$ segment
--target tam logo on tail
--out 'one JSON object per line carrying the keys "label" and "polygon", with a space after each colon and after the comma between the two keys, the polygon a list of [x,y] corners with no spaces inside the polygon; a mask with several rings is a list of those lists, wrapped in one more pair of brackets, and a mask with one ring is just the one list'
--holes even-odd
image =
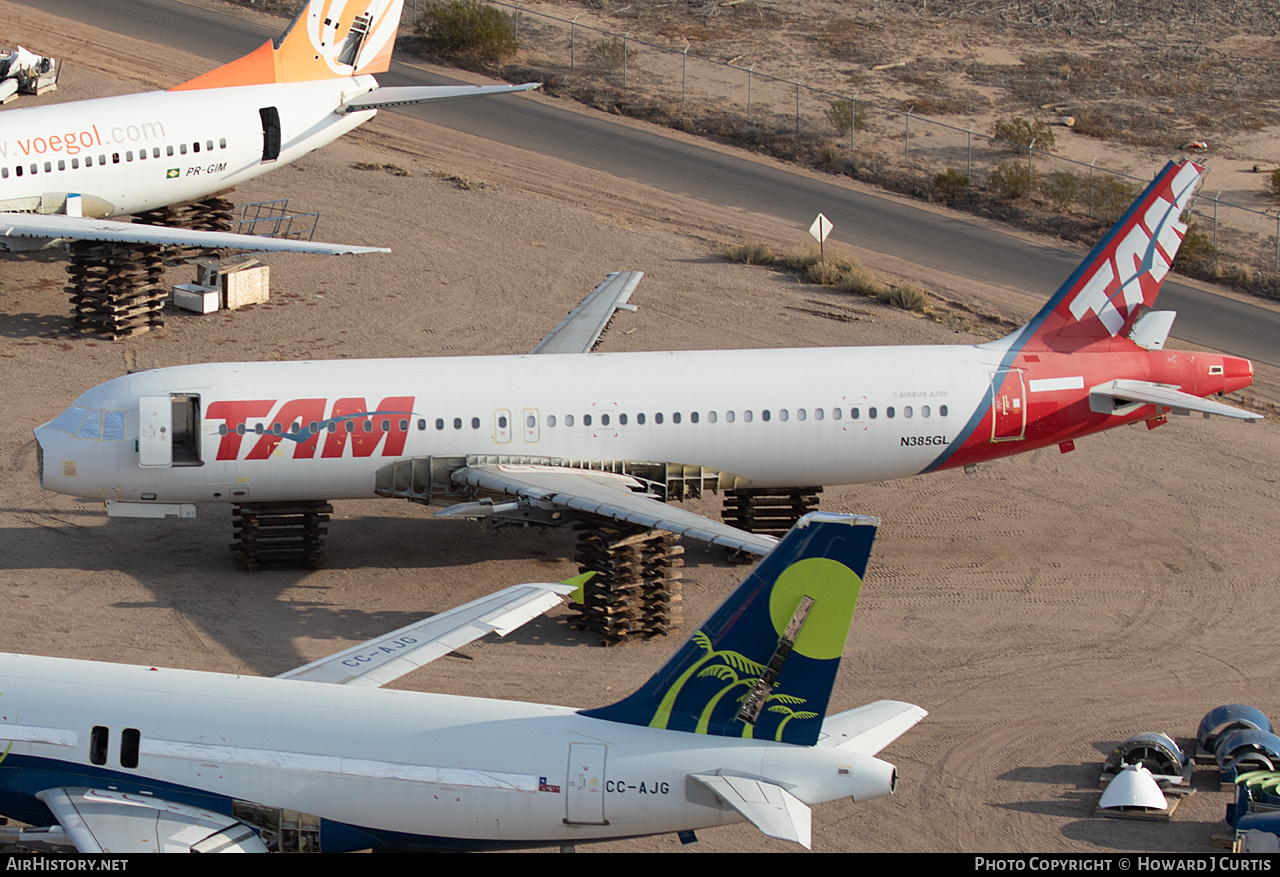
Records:
{"label": "tam logo on tail", "polygon": [[1189,160],[1176,165],[1171,162],[1159,175],[1032,322],[1035,332],[1030,340],[1052,349],[1070,348],[1115,337],[1131,325],[1143,306],[1152,306],[1188,228],[1179,218],[1187,208],[1205,169]]}

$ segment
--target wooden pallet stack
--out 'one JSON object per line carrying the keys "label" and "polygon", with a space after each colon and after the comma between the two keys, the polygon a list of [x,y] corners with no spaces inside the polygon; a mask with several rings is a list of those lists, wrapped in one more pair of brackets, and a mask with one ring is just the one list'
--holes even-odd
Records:
{"label": "wooden pallet stack", "polygon": [[70,257],[66,270],[71,278],[66,288],[73,308],[73,325],[77,331],[117,340],[164,326],[162,309],[167,292],[161,284],[164,272],[161,247],[152,245],[106,243],[76,240],[70,244]]}
{"label": "wooden pallet stack", "polygon": [[215,196],[204,199],[172,205],[136,214],[136,220],[141,223],[176,228],[217,231],[230,231],[234,220],[234,204],[229,200]]}
{"label": "wooden pallet stack", "polygon": [[722,519],[725,523],[747,532],[780,537],[786,534],[802,516],[817,509],[822,487],[805,487],[801,488],[750,488],[725,490]]}
{"label": "wooden pallet stack", "polygon": [[[231,231],[234,221],[234,204],[228,200],[215,195],[205,199],[178,204],[136,214],[136,222],[166,227],[208,231]],[[164,258],[174,261],[188,260],[216,253],[216,250],[198,247],[167,247]]]}
{"label": "wooden pallet stack", "polygon": [[666,635],[682,623],[678,605],[682,599],[680,582],[683,547],[677,544],[678,536],[633,525],[593,520],[577,524],[578,544],[576,559],[582,572],[592,570],[598,573],[585,585],[583,604],[571,606],[571,626],[599,635],[604,645],[613,645],[627,638]]}
{"label": "wooden pallet stack", "polygon": [[325,501],[298,501],[300,502],[243,503],[233,505],[233,530],[237,541],[229,546],[244,569],[254,571],[262,564],[284,564],[318,569],[324,566],[327,525],[333,510],[332,505]]}

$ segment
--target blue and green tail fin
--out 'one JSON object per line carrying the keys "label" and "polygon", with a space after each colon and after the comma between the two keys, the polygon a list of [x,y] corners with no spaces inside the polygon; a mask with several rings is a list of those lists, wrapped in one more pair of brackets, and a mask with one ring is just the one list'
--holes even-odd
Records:
{"label": "blue and green tail fin", "polygon": [[660,670],[633,695],[607,707],[583,711],[584,715],[616,722],[713,735],[765,739],[802,745],[816,744],[862,584],[878,522],[870,517],[817,512],[806,515]]}

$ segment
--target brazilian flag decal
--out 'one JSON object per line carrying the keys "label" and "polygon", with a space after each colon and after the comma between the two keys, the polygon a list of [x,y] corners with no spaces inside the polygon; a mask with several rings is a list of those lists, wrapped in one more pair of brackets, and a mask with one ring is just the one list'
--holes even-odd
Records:
{"label": "brazilian flag decal", "polygon": [[166,178],[171,179],[180,177],[180,168],[172,168],[167,170],[166,174]]}

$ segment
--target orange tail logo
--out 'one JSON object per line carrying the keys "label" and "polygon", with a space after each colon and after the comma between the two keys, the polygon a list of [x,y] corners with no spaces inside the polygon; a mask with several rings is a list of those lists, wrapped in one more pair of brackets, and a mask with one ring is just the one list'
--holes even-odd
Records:
{"label": "orange tail logo", "polygon": [[252,53],[171,89],[177,91],[264,84],[311,81],[380,73],[388,71],[404,0],[309,0],[279,39],[265,43]]}

